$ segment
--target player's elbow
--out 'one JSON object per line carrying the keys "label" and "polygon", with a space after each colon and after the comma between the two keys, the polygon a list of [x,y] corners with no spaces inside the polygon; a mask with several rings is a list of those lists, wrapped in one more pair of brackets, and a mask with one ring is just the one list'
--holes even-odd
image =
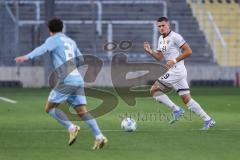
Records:
{"label": "player's elbow", "polygon": [[188,57],[191,56],[192,52],[192,49],[190,47],[186,52]]}
{"label": "player's elbow", "polygon": [[189,56],[192,55],[192,51],[191,48],[188,54]]}
{"label": "player's elbow", "polygon": [[192,50],[188,44],[184,44],[182,47],[183,51],[186,56],[187,57],[188,57],[192,54]]}

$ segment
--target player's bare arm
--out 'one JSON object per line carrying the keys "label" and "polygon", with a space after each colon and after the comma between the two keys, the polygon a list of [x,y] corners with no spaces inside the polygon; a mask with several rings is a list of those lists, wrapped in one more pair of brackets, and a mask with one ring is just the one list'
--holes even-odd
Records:
{"label": "player's bare arm", "polygon": [[156,60],[161,61],[163,57],[163,54],[162,53],[158,51],[153,51],[155,50],[151,49],[150,44],[148,42],[144,42],[144,48],[145,52],[146,52],[156,59]]}
{"label": "player's bare arm", "polygon": [[181,46],[181,48],[183,51],[183,53],[175,59],[173,60],[171,60],[167,61],[166,67],[169,68],[173,67],[174,64],[188,57],[192,54],[192,50],[188,44],[186,42],[185,44]]}

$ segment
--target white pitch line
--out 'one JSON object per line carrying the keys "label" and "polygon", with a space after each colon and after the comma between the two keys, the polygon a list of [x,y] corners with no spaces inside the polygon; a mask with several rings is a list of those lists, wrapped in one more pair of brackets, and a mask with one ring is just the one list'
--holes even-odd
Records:
{"label": "white pitch line", "polygon": [[10,103],[15,104],[17,103],[17,101],[4,97],[0,97],[0,100]]}

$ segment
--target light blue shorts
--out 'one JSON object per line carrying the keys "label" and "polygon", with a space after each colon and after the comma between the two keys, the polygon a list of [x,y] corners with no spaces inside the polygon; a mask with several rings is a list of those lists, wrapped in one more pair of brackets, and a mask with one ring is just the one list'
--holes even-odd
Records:
{"label": "light blue shorts", "polygon": [[49,102],[56,103],[64,103],[62,102],[66,101],[71,105],[74,107],[81,105],[86,105],[87,103],[84,91],[84,87],[82,86],[73,86],[61,84],[61,85],[56,86],[50,93],[48,99]]}

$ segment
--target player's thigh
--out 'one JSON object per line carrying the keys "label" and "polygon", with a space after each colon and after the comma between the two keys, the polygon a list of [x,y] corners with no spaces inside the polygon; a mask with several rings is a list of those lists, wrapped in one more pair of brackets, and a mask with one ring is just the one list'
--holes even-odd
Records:
{"label": "player's thigh", "polygon": [[46,105],[45,106],[45,112],[47,112],[47,113],[52,109],[56,107],[58,107],[59,103],[54,103],[47,101]]}
{"label": "player's thigh", "polygon": [[152,96],[158,91],[160,91],[160,89],[156,80],[155,83],[151,86],[150,91],[151,96]]}
{"label": "player's thigh", "polygon": [[159,92],[165,93],[169,92],[172,88],[171,87],[164,84],[158,80],[156,81],[155,82],[152,86],[150,90],[150,94],[153,96],[156,92],[161,91]]}

